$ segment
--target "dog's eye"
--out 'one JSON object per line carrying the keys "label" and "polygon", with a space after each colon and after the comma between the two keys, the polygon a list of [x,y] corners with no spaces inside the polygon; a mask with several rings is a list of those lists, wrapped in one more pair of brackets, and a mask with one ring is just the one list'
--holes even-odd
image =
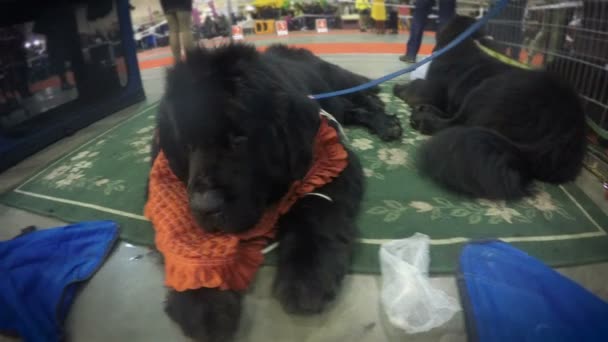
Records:
{"label": "dog's eye", "polygon": [[230,145],[232,149],[236,149],[241,147],[241,146],[245,145],[248,140],[248,137],[244,136],[230,136]]}

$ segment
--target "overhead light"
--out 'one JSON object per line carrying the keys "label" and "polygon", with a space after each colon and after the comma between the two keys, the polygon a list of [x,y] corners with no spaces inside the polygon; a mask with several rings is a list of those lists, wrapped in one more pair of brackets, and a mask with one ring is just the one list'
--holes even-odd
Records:
{"label": "overhead light", "polygon": [[31,43],[29,42],[27,42],[23,45],[25,45],[25,48],[30,48],[31,47]]}

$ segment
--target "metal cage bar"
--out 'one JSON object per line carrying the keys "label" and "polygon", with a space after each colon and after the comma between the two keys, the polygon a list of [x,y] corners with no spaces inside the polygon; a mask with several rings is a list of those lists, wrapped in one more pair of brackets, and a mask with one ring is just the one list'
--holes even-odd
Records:
{"label": "metal cage bar", "polygon": [[[486,33],[493,37],[502,52],[515,59],[533,66],[543,67],[558,74],[573,85],[580,95],[591,131],[592,148],[590,149],[595,165],[599,158],[608,164],[608,0],[512,0],[506,9],[486,26]],[[492,6],[495,1],[484,1],[486,6]],[[608,172],[602,172],[604,180],[608,180]]]}

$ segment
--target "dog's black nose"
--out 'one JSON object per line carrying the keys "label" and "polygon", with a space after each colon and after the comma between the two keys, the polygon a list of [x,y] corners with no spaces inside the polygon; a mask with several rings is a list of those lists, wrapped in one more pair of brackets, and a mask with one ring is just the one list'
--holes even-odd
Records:
{"label": "dog's black nose", "polygon": [[213,214],[221,211],[222,207],[224,203],[224,198],[221,192],[217,190],[210,190],[200,193],[195,193],[190,196],[190,209],[201,214]]}

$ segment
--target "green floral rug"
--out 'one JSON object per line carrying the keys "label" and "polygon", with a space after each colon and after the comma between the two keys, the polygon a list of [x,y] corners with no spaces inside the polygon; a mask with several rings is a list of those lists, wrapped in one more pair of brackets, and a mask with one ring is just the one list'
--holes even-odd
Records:
{"label": "green floral rug", "polygon": [[[456,269],[459,251],[462,245],[471,239],[488,239],[499,238],[512,243],[552,265],[566,265],[608,260],[607,216],[574,185],[555,187],[538,183],[537,196],[510,203],[468,199],[452,195],[436,187],[418,174],[413,163],[413,156],[418,145],[427,138],[407,129],[408,108],[391,95],[390,84],[385,86],[381,95],[389,112],[397,114],[403,121],[406,130],[402,141],[386,144],[361,129],[347,129],[351,147],[361,156],[367,181],[367,191],[359,226],[361,233],[353,270],[360,272],[378,272],[378,249],[380,244],[389,240],[409,237],[417,231],[432,236],[431,270],[435,272],[448,272]],[[123,239],[136,244],[153,245],[153,229],[142,215],[146,177],[150,163],[149,156],[156,106],[151,106],[61,158],[0,199],[5,204],[70,221],[111,219],[121,223]]]}

